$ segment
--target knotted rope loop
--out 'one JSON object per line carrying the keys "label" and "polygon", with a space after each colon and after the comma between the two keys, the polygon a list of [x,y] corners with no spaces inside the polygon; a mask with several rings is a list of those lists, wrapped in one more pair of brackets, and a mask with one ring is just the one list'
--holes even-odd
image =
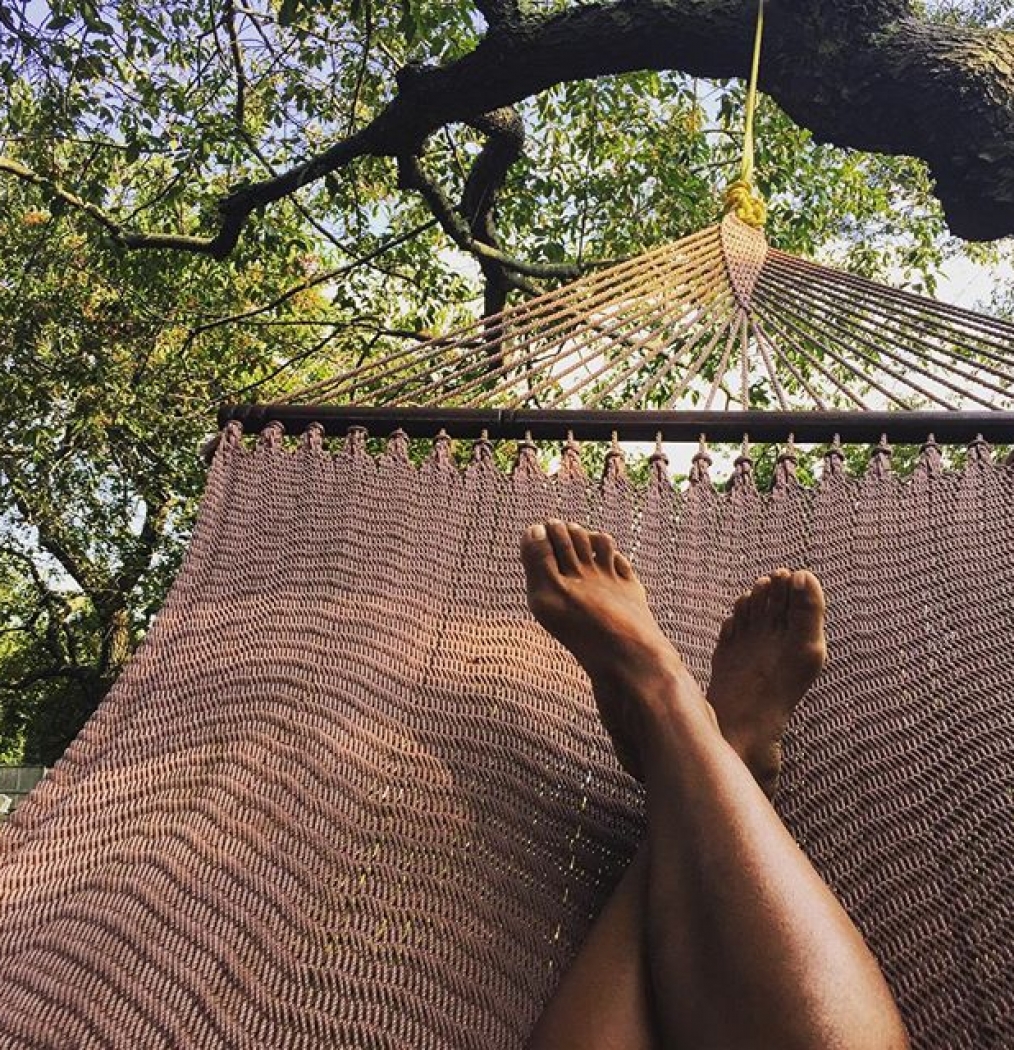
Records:
{"label": "knotted rope loop", "polygon": [[409,462],[409,437],[407,433],[404,429],[398,428],[389,435],[388,441],[386,449],[386,454],[389,459],[407,463]]}
{"label": "knotted rope loop", "polygon": [[970,464],[982,465],[991,463],[993,449],[991,444],[985,440],[980,433],[968,446],[968,459]]}
{"label": "knotted rope loop", "polygon": [[561,477],[573,480],[580,480],[585,478],[585,474],[581,460],[580,444],[576,441],[572,432],[570,432],[564,445],[559,473]]}
{"label": "knotted rope loop", "polygon": [[347,430],[341,454],[348,457],[355,457],[367,455],[367,440],[369,436],[367,428],[353,424]]}
{"label": "knotted rope loop", "polygon": [[518,443],[516,456],[512,472],[512,477],[529,479],[544,477],[544,473],[538,459],[538,448],[528,432],[524,439]]}
{"label": "knotted rope loop", "polygon": [[754,477],[754,461],[750,453],[749,439],[744,439],[741,452],[734,462],[734,471],[729,483],[729,489],[733,492],[747,490],[755,488]]}
{"label": "knotted rope loop", "polygon": [[764,0],[759,0],[751,73],[747,95],[743,154],[739,177],[726,190],[724,200],[726,214],[733,213],[744,223],[754,228],[763,228],[767,218],[767,204],[755,193],[754,182],[755,158],[755,118],[759,94],[758,86],[764,27]]}
{"label": "knotted rope loop", "polygon": [[654,451],[649,459],[649,463],[653,466],[662,465],[663,469],[669,466],[669,459],[664,450],[662,433],[659,433],[656,438],[655,447]]}
{"label": "knotted rope loop", "polygon": [[206,465],[210,467],[219,450],[230,450],[242,448],[243,430],[242,424],[236,420],[230,420],[221,432],[208,440],[201,448],[200,455]]}
{"label": "knotted rope loop", "polygon": [[222,445],[227,448],[234,448],[242,445],[243,431],[242,423],[237,420],[232,420],[227,423],[220,436]]}
{"label": "knotted rope loop", "polygon": [[617,482],[626,479],[626,455],[617,442],[608,451],[605,458],[604,480]]}
{"label": "knotted rope loop", "polygon": [[893,451],[885,433],[881,438],[880,443],[871,449],[868,469],[868,473],[877,478],[886,478],[890,476],[892,467]]}
{"label": "knotted rope loop", "polygon": [[844,477],[845,455],[840,436],[836,433],[832,444],[824,455],[823,478],[825,480],[835,477]]}
{"label": "knotted rope loop", "polygon": [[441,429],[434,440],[430,461],[439,469],[454,471],[455,467],[451,438],[445,429]]}
{"label": "knotted rope loop", "polygon": [[479,438],[473,446],[471,460],[472,465],[491,465],[493,462],[493,446],[489,438],[488,431],[484,430]]}
{"label": "knotted rope loop", "polygon": [[939,475],[942,471],[942,456],[941,449],[933,434],[930,434],[927,440],[921,447],[916,469],[919,474],[925,475]]}
{"label": "knotted rope loop", "polygon": [[754,228],[759,229],[765,225],[767,217],[767,203],[755,193],[751,183],[741,178],[732,183],[725,192],[725,214],[732,213],[744,223]]}
{"label": "knotted rope loop", "polygon": [[319,423],[313,422],[306,427],[302,436],[302,449],[308,451],[316,453],[323,451],[324,445],[325,428]]}
{"label": "knotted rope loop", "polygon": [[699,449],[693,459],[689,478],[691,485],[711,485],[710,470],[713,460],[709,453],[706,438],[702,435],[699,444]]}
{"label": "knotted rope loop", "polygon": [[775,491],[780,491],[794,485],[798,484],[797,470],[798,466],[798,455],[793,436],[790,436],[788,444],[779,454],[777,458],[774,485]]}
{"label": "knotted rope loop", "polygon": [[273,450],[281,449],[285,432],[284,425],[280,422],[276,421],[272,421],[265,426],[262,430],[258,440],[258,448],[262,449]]}

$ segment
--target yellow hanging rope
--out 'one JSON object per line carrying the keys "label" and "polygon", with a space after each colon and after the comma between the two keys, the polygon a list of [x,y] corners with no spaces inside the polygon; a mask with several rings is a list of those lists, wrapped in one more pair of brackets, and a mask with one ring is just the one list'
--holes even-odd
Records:
{"label": "yellow hanging rope", "polygon": [[766,222],[767,208],[765,201],[756,194],[754,189],[755,153],[754,128],[758,96],[759,73],[764,31],[764,0],[759,0],[757,24],[750,81],[747,96],[743,154],[740,175],[727,189],[725,195],[725,208],[727,213],[732,212],[745,223],[756,228],[762,228]]}

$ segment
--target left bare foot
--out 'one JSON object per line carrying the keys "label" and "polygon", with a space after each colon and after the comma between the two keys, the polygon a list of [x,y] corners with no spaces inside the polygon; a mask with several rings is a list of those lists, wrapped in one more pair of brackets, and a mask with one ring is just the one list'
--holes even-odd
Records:
{"label": "left bare foot", "polygon": [[737,600],[732,615],[723,623],[713,660],[708,699],[716,713],[722,733],[770,796],[775,790],[781,766],[781,740],[791,714],[827,661],[824,628],[825,601],[819,581],[809,572],[781,569],[758,580],[751,592]]}

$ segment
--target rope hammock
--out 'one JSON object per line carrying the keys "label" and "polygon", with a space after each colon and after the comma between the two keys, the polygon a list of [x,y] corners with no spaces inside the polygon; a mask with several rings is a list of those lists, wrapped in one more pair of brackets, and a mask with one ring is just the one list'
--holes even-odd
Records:
{"label": "rope hammock", "polygon": [[542,474],[534,449],[523,447],[512,475],[501,472],[484,442],[461,472],[443,438],[422,467],[413,466],[402,434],[375,460],[358,431],[332,451],[316,427],[291,451],[273,426],[249,449],[233,423],[221,440],[187,561],[144,646],[69,752],[0,832],[0,1046],[7,1048],[365,1048],[519,1050],[640,839],[642,793],[616,763],[580,668],[528,615],[516,554],[520,531],[552,514],[610,530],[633,556],[661,625],[703,682],[721,619],[755,577],[780,565],[811,567],[828,590],[830,666],[792,720],[778,807],[786,823],[871,943],[920,1050],[1000,1050],[1014,1045],[1014,669],[1008,640],[1014,565],[1014,476],[977,444],[961,472],[942,471],[937,447],[927,446],[913,480],[900,482],[880,448],[863,477],[850,477],[834,449],[816,491],[800,485],[786,456],[771,494],[756,491],[747,459],[738,463],[731,491],[715,490],[702,455],[688,491],[674,491],[661,458],[643,485],[625,477],[621,454],[610,454],[603,483],[585,477],[572,447],[554,478]]}
{"label": "rope hammock", "polygon": [[[986,438],[1009,437],[1013,326],[796,260],[766,245],[746,178],[722,224],[421,346],[395,350],[310,391],[311,404],[228,408],[190,551],[145,644],[64,758],[0,832],[0,1048],[520,1048],[636,847],[642,828],[642,790],[618,766],[578,664],[529,617],[517,554],[518,535],[532,522],[553,515],[613,532],[645,581],[657,619],[703,683],[722,616],[757,576],[781,565],[813,569],[828,592],[830,665],[790,724],[778,811],[863,932],[886,972],[918,1050],[1009,1050],[1014,1042],[1014,674],[1009,635],[1014,576],[1014,470],[994,462]],[[619,428],[625,437],[834,437],[877,442],[861,477],[848,473],[841,444],[831,442],[818,485],[801,485],[791,441],[780,456],[771,492],[758,492],[749,453],[738,458],[729,487],[715,488],[702,446],[685,489],[674,487],[660,446],[643,481],[629,479],[619,445],[607,452],[602,480],[586,477],[576,441],[565,440],[552,476],[545,473],[532,437],[607,436]],[[900,480],[881,434],[924,443],[914,476]],[[502,471],[484,434],[519,437],[513,471]],[[945,471],[934,433],[969,445],[963,467]],[[477,441],[463,470],[442,427]],[[421,467],[409,460],[409,433],[435,438]],[[376,434],[395,429],[380,456],[368,449],[363,422]]]}

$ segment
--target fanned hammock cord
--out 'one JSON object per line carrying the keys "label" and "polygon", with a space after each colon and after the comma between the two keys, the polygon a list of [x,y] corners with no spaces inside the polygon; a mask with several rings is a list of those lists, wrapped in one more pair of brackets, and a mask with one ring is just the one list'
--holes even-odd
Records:
{"label": "fanned hammock cord", "polygon": [[[663,411],[766,406],[780,412],[852,410],[891,411],[1011,411],[1014,407],[1014,324],[884,286],[771,249],[763,233],[729,213],[720,224],[429,341],[392,350],[290,397],[289,404],[406,409],[483,409],[555,411]],[[236,418],[253,419],[238,409]]]}
{"label": "fanned hammock cord", "polygon": [[891,473],[889,448],[876,448],[864,478],[848,477],[834,447],[815,491],[798,485],[791,449],[780,459],[773,493],[757,493],[748,457],[738,460],[730,492],[712,487],[703,450],[687,492],[673,492],[660,454],[645,486],[628,482],[619,452],[609,453],[604,481],[584,478],[575,446],[564,448],[558,476],[548,479],[525,443],[512,477],[498,470],[489,443],[477,443],[472,466],[460,472],[443,437],[424,466],[411,466],[404,435],[393,436],[380,460],[368,454],[361,430],[333,450],[312,427],[296,452],[283,447],[277,426],[248,448],[234,423],[221,440],[188,559],[145,644],[71,750],[0,833],[0,1046],[11,1048],[520,1048],[641,835],[641,791],[616,765],[581,672],[527,614],[516,550],[520,530],[551,513],[610,529],[633,555],[661,623],[703,680],[722,616],[757,575],[782,564],[812,567],[829,592],[830,666],[791,724],[779,808],[795,836],[836,891],[880,958],[920,1050],[998,1050],[1014,1046],[1014,672],[1009,635],[1014,562],[1014,478],[977,442],[960,473],[944,472],[931,442],[910,482]]}

